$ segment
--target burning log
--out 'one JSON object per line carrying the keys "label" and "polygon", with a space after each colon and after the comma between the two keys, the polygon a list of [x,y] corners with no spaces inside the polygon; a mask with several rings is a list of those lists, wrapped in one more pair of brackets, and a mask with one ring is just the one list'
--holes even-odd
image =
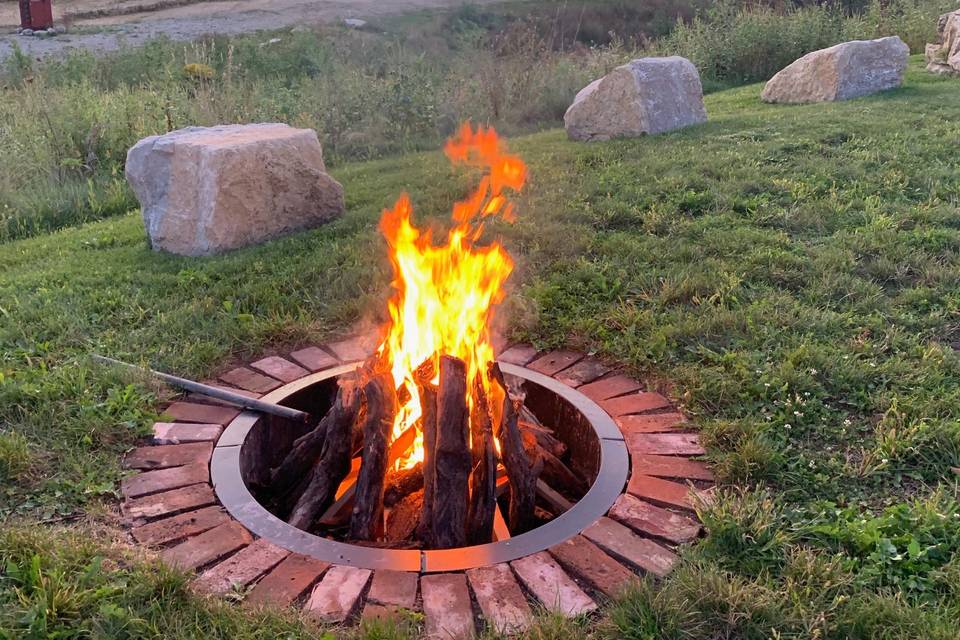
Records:
{"label": "burning log", "polygon": [[350,537],[359,540],[373,540],[381,534],[383,525],[383,505],[384,483],[388,460],[387,443],[397,407],[397,400],[392,376],[387,372],[375,376],[366,383],[363,390],[366,408],[362,429],[364,441],[364,454],[357,481],[350,527]]}
{"label": "burning log", "polygon": [[385,541],[393,543],[406,541],[413,538],[419,524],[424,504],[424,494],[422,490],[411,493],[399,501],[391,510],[386,520],[385,535]]}
{"label": "burning log", "polygon": [[522,432],[528,432],[533,434],[541,447],[556,457],[561,458],[567,453],[567,446],[555,437],[552,429],[543,425],[533,412],[528,407],[522,407],[518,423]]}
{"label": "burning log", "polygon": [[409,495],[424,488],[424,481],[423,464],[419,462],[412,467],[388,472],[385,480],[384,507],[392,507]]}
{"label": "burning log", "polygon": [[492,424],[488,403],[482,380],[478,377],[475,381],[475,404],[471,422],[472,428],[471,441],[473,469],[470,479],[470,498],[467,521],[468,541],[472,544],[480,544],[490,542],[493,536],[494,514],[497,508],[496,499],[497,464]]}
{"label": "burning log", "polygon": [[[312,467],[320,458],[330,425],[334,423],[344,423],[352,425],[358,412],[359,398],[354,380],[346,379],[338,389],[333,406],[315,428],[295,441],[291,450],[278,467],[271,471],[271,486],[276,495],[286,495],[302,483]],[[340,424],[333,430],[342,429],[344,425]]]}
{"label": "burning log", "polygon": [[424,456],[423,465],[423,504],[420,522],[417,532],[417,537],[425,541],[432,538],[433,505],[435,480],[435,453],[437,426],[437,389],[430,381],[434,376],[432,362],[428,360],[416,371],[418,388],[422,410],[422,414],[419,422],[423,435]]}
{"label": "burning log", "polygon": [[510,482],[510,501],[508,515],[508,525],[512,534],[522,533],[534,525],[534,514],[536,491],[536,482],[542,469],[542,461],[538,456],[528,457],[518,425],[518,419],[522,401],[513,399],[508,392],[498,365],[493,364],[490,376],[504,388],[504,397],[501,426],[499,435],[504,465]]}
{"label": "burning log", "polygon": [[309,531],[316,519],[333,500],[340,484],[350,471],[353,423],[359,406],[359,391],[355,382],[351,381],[341,386],[342,394],[338,393],[335,405],[321,422],[326,422],[330,418],[324,433],[325,437],[320,457],[310,473],[304,489],[297,499],[288,518],[288,524]]}
{"label": "burning log", "polygon": [[466,402],[467,379],[465,362],[457,358],[445,355],[440,358],[440,380],[437,401],[436,434],[432,505],[430,528],[430,541],[435,548],[443,549],[464,546],[466,539],[466,523],[469,492],[468,481],[471,465],[471,455],[468,440],[468,414]]}
{"label": "burning log", "polygon": [[549,486],[562,487],[574,494],[581,494],[587,492],[587,484],[582,478],[571,470],[558,458],[549,451],[543,448],[537,440],[532,432],[522,431],[521,436],[525,450],[533,465],[535,460],[539,459],[542,465],[541,476]]}

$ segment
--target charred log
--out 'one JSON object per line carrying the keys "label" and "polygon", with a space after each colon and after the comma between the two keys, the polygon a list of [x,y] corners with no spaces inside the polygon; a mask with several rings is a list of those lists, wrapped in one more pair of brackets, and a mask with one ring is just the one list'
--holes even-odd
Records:
{"label": "charred log", "polygon": [[363,390],[366,412],[362,427],[364,442],[364,454],[357,481],[350,527],[350,537],[359,540],[372,540],[381,536],[383,527],[383,505],[384,483],[388,461],[388,441],[394,417],[397,411],[397,400],[392,376],[387,372],[372,377],[364,386]]}
{"label": "charred log", "polygon": [[440,380],[437,401],[437,411],[434,474],[430,531],[430,541],[433,547],[440,549],[464,546],[466,541],[466,522],[469,494],[468,482],[471,466],[471,455],[468,440],[468,412],[466,404],[466,367],[463,361],[450,356],[441,356],[439,370]]}
{"label": "charred log", "polygon": [[412,467],[388,472],[385,480],[384,507],[392,507],[409,495],[424,488],[423,463],[418,463]]}
{"label": "charred log", "polygon": [[474,383],[475,406],[471,416],[471,442],[473,471],[470,477],[470,498],[467,521],[467,541],[472,544],[481,544],[491,542],[493,534],[494,515],[497,508],[496,499],[497,467],[496,454],[494,445],[492,421],[482,380],[478,377]]}
{"label": "charred log", "polygon": [[386,542],[398,543],[411,540],[414,536],[419,523],[423,508],[424,494],[422,490],[411,493],[399,501],[391,510],[386,520],[385,537]]}
{"label": "charred log", "polygon": [[422,469],[424,494],[422,512],[417,532],[417,537],[425,541],[431,539],[432,535],[433,503],[435,480],[435,453],[437,426],[437,389],[431,382],[434,375],[433,362],[429,360],[416,371],[422,413],[419,423],[423,436],[424,456]]}
{"label": "charred log", "polygon": [[342,385],[334,406],[322,422],[329,420],[325,430],[325,438],[320,456],[309,475],[302,492],[297,499],[287,521],[292,525],[307,531],[311,528],[318,517],[333,501],[340,484],[350,471],[351,460],[350,453],[352,438],[353,424],[360,404],[358,387],[354,380]]}
{"label": "charred log", "polygon": [[503,461],[510,483],[510,500],[507,520],[510,531],[515,535],[529,530],[535,523],[533,517],[536,493],[536,482],[542,468],[542,462],[536,455],[532,459],[528,457],[518,425],[518,421],[522,401],[512,398],[508,392],[498,365],[493,363],[490,376],[504,388],[504,397],[500,438]]}

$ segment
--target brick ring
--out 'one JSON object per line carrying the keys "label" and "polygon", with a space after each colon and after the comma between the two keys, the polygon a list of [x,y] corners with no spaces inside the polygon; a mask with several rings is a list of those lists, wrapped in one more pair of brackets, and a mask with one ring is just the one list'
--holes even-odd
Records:
{"label": "brick ring", "polygon": [[[548,376],[586,396],[607,413],[619,429],[630,456],[630,481],[606,514],[551,548],[507,561],[461,571],[435,572],[420,564],[422,571],[360,568],[303,555],[253,535],[224,508],[210,481],[211,456],[228,450],[232,430],[223,431],[241,415],[240,409],[194,395],[173,403],[163,412],[175,421],[155,423],[153,441],[126,454],[124,467],[141,471],[122,480],[122,510],[135,542],[160,549],[161,559],[175,567],[198,572],[195,589],[210,594],[242,593],[244,606],[300,606],[307,615],[331,624],[393,615],[399,610],[422,610],[428,637],[471,637],[475,632],[474,600],[487,624],[504,633],[523,631],[533,621],[531,602],[568,616],[594,611],[597,599],[616,596],[639,572],[664,577],[676,562],[675,547],[694,541],[702,530],[694,512],[697,502],[709,499],[713,476],[704,463],[690,458],[705,454],[691,425],[662,395],[642,390],[641,384],[584,355],[567,351],[538,354],[534,348],[520,344],[504,351],[499,360]],[[224,373],[219,379],[232,390],[257,398],[298,381],[367,357],[374,343],[367,337],[359,337],[322,346],[306,347],[285,357],[271,356]]]}

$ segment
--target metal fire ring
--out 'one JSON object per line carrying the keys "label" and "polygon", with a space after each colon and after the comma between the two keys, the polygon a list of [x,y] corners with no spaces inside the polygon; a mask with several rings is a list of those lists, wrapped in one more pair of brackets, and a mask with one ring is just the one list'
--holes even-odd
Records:
{"label": "metal fire ring", "polygon": [[[548,376],[510,363],[500,363],[502,371],[544,388],[569,402],[590,424],[600,443],[600,464],[596,479],[587,492],[572,508],[544,525],[504,541],[446,550],[399,550],[370,548],[327,539],[296,528],[273,515],[253,498],[241,477],[240,450],[250,431],[262,415],[246,410],[230,423],[214,448],[210,467],[212,484],[220,501],[232,516],[252,532],[278,546],[322,561],[362,568],[428,572],[458,571],[515,560],[547,549],[573,537],[605,515],[622,492],[627,480],[629,465],[627,450],[621,433],[611,417],[586,396]],[[263,397],[265,401],[280,403],[293,394],[305,388],[352,371],[360,364],[352,363],[312,374],[281,387]]]}

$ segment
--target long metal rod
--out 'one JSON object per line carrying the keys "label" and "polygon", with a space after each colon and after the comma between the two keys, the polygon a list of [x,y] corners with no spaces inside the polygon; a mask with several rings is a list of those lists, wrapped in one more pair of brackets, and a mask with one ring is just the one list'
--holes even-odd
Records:
{"label": "long metal rod", "polygon": [[162,380],[173,386],[189,391],[217,399],[227,401],[245,408],[303,423],[311,423],[312,417],[308,413],[288,407],[251,398],[220,388],[196,382],[191,380],[141,367],[104,356],[93,354],[92,359],[100,363],[121,366],[137,371],[143,374],[149,374]]}

